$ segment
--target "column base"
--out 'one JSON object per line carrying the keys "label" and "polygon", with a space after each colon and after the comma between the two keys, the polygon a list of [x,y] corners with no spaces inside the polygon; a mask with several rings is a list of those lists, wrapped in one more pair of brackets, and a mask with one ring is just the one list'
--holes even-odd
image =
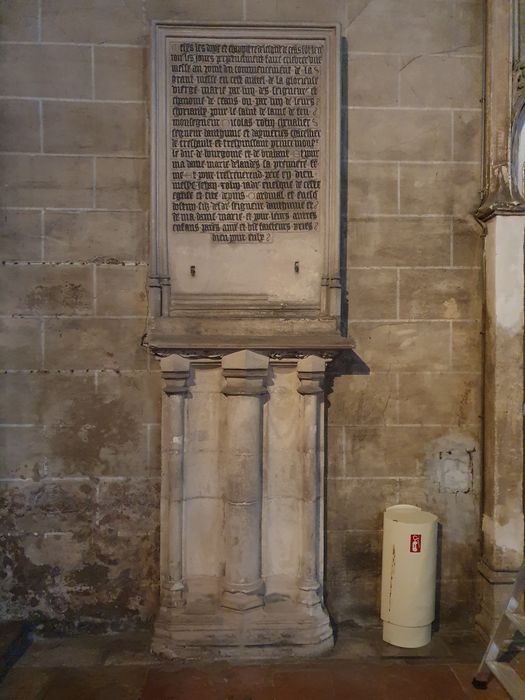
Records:
{"label": "column base", "polygon": [[221,605],[225,608],[241,612],[260,607],[264,605],[264,600],[261,594],[256,592],[248,593],[241,591],[225,591],[222,596]]}
{"label": "column base", "polygon": [[518,571],[496,571],[490,568],[485,562],[481,561],[478,565],[478,588],[481,606],[480,612],[476,616],[476,626],[478,630],[487,640],[491,635],[502,614],[512,590]]}
{"label": "column base", "polygon": [[161,587],[160,597],[161,599],[161,607],[168,608],[181,608],[185,606],[185,600],[184,595],[185,591],[183,582],[182,581],[170,586]]}
{"label": "column base", "polygon": [[197,614],[187,610],[161,608],[156,622],[152,646],[152,652],[174,659],[209,658],[244,658],[249,659],[314,656],[330,650],[333,645],[333,635],[328,615],[320,605],[306,610],[304,605],[291,602],[279,602],[243,612],[239,612],[222,608],[210,613]]}

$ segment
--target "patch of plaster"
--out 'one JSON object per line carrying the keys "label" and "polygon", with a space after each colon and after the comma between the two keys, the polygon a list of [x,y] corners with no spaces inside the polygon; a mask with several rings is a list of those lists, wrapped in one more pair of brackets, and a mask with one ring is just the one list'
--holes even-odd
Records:
{"label": "patch of plaster", "polygon": [[470,437],[457,432],[440,437],[429,445],[425,462],[426,470],[435,486],[438,493],[451,494],[468,494],[474,489],[474,472],[479,473],[479,451],[476,442]]}
{"label": "patch of plaster", "polygon": [[523,302],[524,264],[523,249],[524,241],[523,222],[521,217],[501,217],[499,221],[491,232],[494,237],[493,246],[495,257],[494,297],[493,301],[495,308],[495,322],[498,327],[510,332],[522,335],[523,331]]}
{"label": "patch of plaster", "polygon": [[507,512],[503,523],[497,522],[492,518],[486,514],[483,515],[482,528],[484,538],[504,554],[515,553],[520,561],[523,555],[523,515],[520,511],[513,514]]}

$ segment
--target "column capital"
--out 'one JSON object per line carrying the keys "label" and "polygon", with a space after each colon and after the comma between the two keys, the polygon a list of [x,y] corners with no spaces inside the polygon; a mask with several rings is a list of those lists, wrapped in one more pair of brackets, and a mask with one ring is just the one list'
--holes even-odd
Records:
{"label": "column capital", "polygon": [[162,376],[165,383],[164,390],[166,394],[185,394],[188,390],[188,381],[190,373],[190,360],[179,355],[173,354],[160,359]]}
{"label": "column capital", "polygon": [[297,370],[300,384],[298,390],[299,394],[316,394],[324,392],[324,383],[326,364],[326,360],[318,356],[310,355],[300,360],[297,364]]}
{"label": "column capital", "polygon": [[265,379],[267,378],[269,365],[269,360],[267,356],[259,354],[249,350],[242,350],[237,352],[229,354],[223,357],[222,362],[223,375],[226,381],[225,387],[222,389],[224,395],[238,395],[255,396],[266,393]]}

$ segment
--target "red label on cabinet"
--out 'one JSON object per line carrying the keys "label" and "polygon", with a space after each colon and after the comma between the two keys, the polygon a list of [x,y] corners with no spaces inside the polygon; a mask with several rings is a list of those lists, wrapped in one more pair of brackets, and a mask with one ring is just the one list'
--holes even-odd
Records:
{"label": "red label on cabinet", "polygon": [[414,553],[418,553],[421,552],[421,534],[411,534],[410,537],[410,552]]}

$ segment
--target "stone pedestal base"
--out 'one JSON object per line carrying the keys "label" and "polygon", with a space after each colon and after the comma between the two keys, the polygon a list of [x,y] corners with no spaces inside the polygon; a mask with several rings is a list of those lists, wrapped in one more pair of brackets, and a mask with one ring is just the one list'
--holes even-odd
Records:
{"label": "stone pedestal base", "polygon": [[333,638],[329,618],[323,606],[324,492],[324,379],[327,360],[320,356],[277,358],[245,349],[221,356],[200,359],[171,355],[160,360],[165,386],[162,427],[161,546],[161,606],[155,629],[152,651],[172,658],[233,657],[250,658],[315,655],[332,648]]}
{"label": "stone pedestal base", "polygon": [[266,604],[264,607],[240,613],[217,607],[215,612],[197,614],[190,609],[180,610],[161,609],[156,623],[152,647],[152,652],[171,658],[227,658],[231,657],[251,659],[270,658],[281,658],[286,655],[299,657],[314,656],[330,650],[333,645],[333,636],[327,612],[319,605],[311,608],[288,602]]}
{"label": "stone pedestal base", "polygon": [[490,569],[483,561],[478,566],[479,575],[478,588],[480,600],[480,611],[476,618],[476,626],[479,631],[485,638],[489,638],[498,622],[511,594],[514,582],[518,572],[516,571],[503,572]]}

